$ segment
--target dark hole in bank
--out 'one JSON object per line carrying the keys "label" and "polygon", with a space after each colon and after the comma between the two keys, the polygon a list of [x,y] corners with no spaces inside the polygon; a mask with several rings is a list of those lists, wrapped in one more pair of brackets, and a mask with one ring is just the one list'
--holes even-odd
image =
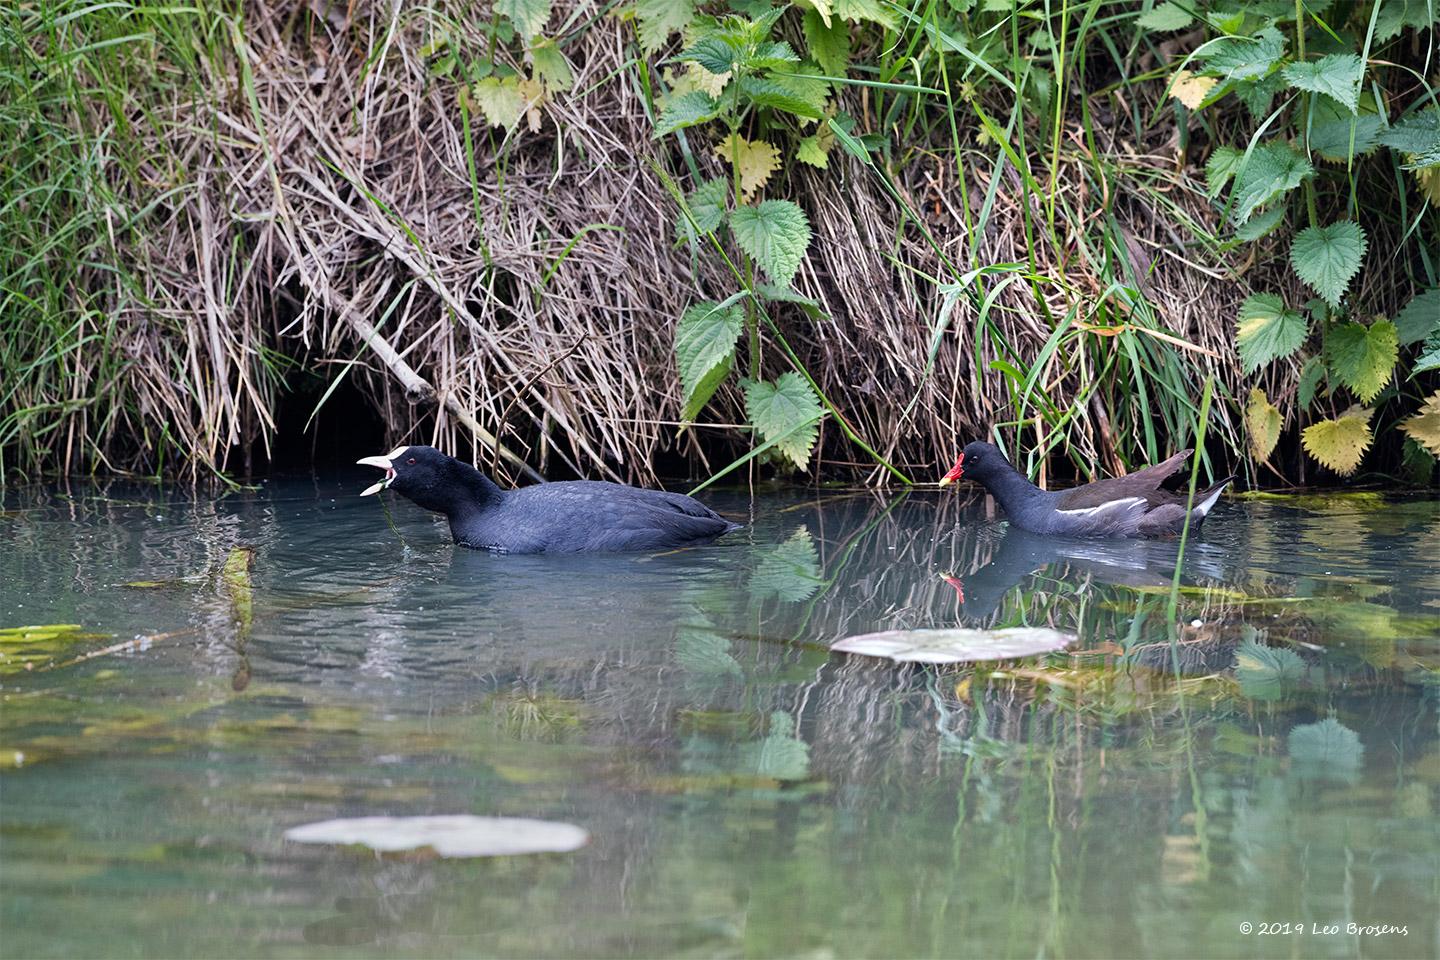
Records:
{"label": "dark hole in bank", "polygon": [[[357,458],[385,452],[386,431],[383,418],[348,375],[325,397],[332,379],[314,371],[302,370],[291,373],[276,415],[276,432],[272,439],[270,462],[266,464],[263,446],[257,442],[253,450],[252,472],[278,475],[322,473],[353,469]],[[325,403],[317,410],[323,396]]]}

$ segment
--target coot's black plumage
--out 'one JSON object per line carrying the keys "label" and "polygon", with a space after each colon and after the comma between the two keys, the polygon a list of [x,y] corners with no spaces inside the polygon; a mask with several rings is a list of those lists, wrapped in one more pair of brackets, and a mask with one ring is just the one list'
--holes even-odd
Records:
{"label": "coot's black plumage", "polygon": [[739,527],[689,496],[598,481],[555,482],[504,491],[473,467],[428,446],[406,446],[383,457],[366,457],[357,462],[386,470],[386,476],[361,494],[366,495],[390,488],[425,509],[447,515],[455,543],[477,549],[514,554],[637,551],[673,548],[706,543]]}
{"label": "coot's black plumage", "polygon": [[[1162,489],[1159,484],[1176,472],[1192,451],[1186,449],[1161,462],[1121,477],[1099,481],[1066,490],[1042,491],[1016,470],[993,444],[978,441],[967,444],[953,468],[941,480],[941,486],[963,476],[980,482],[1002,506],[1013,525],[1034,534],[1063,536],[1160,537],[1177,535],[1185,524],[1187,496]],[[1229,477],[1196,493],[1190,519],[1192,530],[1200,524],[1233,478]]]}

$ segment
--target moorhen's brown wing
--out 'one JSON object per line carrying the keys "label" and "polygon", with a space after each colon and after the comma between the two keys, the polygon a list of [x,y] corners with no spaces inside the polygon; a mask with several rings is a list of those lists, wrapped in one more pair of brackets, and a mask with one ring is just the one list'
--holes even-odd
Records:
{"label": "moorhen's brown wing", "polygon": [[1069,511],[1095,508],[1116,501],[1139,497],[1152,507],[1181,502],[1181,497],[1159,488],[1161,483],[1176,472],[1193,451],[1186,449],[1159,463],[1141,469],[1122,477],[1102,480],[1061,492],[1055,503],[1056,509]]}

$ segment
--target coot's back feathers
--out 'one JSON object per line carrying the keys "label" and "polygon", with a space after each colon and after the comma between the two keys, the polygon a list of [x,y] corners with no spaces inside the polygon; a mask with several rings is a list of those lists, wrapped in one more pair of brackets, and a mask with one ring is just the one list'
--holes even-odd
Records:
{"label": "coot's back feathers", "polygon": [[387,486],[423,507],[447,515],[456,544],[503,553],[560,553],[637,551],[673,548],[705,543],[740,527],[688,496],[597,481],[557,482],[503,491],[472,467],[429,447],[413,446],[398,449],[385,457],[367,457],[359,462],[387,470],[385,478],[367,493]]}

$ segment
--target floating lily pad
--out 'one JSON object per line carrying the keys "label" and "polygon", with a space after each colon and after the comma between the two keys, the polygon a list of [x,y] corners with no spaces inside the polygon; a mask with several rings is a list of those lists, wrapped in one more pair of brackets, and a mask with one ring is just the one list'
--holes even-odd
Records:
{"label": "floating lily pad", "polygon": [[287,830],[283,836],[295,842],[343,845],[361,845],[380,852],[395,852],[429,848],[442,858],[505,856],[547,852],[571,852],[589,843],[589,833],[573,824],[519,818],[487,817],[468,815],[440,815],[404,817],[377,816],[331,820],[302,825]]}
{"label": "floating lily pad", "polygon": [[950,663],[1001,660],[1038,655],[1063,649],[1077,638],[1073,635],[1042,627],[1016,627],[989,630],[956,628],[883,631],[846,638],[832,645],[831,651],[887,658],[897,662]]}

